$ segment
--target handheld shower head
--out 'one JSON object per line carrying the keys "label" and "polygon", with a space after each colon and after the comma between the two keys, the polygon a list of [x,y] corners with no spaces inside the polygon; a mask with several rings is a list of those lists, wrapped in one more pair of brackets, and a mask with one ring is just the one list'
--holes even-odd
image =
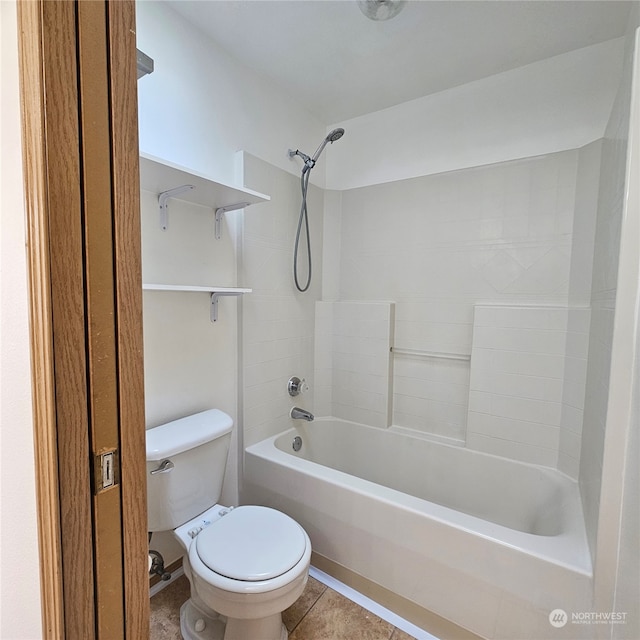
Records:
{"label": "handheld shower head", "polygon": [[336,141],[341,138],[344,134],[345,130],[342,128],[336,128],[330,132],[326,138],[326,140],[332,143]]}
{"label": "handheld shower head", "polygon": [[[312,266],[311,251],[311,242],[310,238],[307,205],[307,189],[311,171],[327,143],[332,143],[341,138],[344,134],[344,128],[336,128],[329,133],[322,142],[312,157],[310,157],[298,150],[294,151],[289,148],[288,153],[290,159],[298,155],[304,160],[304,165],[302,169],[301,180],[302,202],[295,240],[294,250],[293,269],[294,280],[296,288],[301,292],[307,291],[311,283]],[[306,232],[307,260],[307,265],[308,269],[306,282],[303,287],[298,278],[298,253],[300,237],[303,224]]]}
{"label": "handheld shower head", "polygon": [[327,144],[328,143],[332,143],[340,139],[344,134],[344,128],[336,128],[329,133],[321,143],[312,157],[310,157],[299,150],[294,151],[290,149],[288,150],[288,154],[291,159],[296,156],[300,156],[304,162],[303,174],[307,172],[315,166],[316,162]]}
{"label": "handheld shower head", "polygon": [[336,141],[341,138],[344,134],[344,128],[336,128],[330,132],[322,142],[314,154],[312,158],[314,165],[327,143],[332,143]]}

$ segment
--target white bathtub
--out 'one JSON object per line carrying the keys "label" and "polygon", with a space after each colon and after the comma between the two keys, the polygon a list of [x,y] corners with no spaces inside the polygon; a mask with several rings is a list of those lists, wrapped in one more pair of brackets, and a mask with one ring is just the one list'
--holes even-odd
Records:
{"label": "white bathtub", "polygon": [[[246,448],[243,496],[246,501],[276,507],[297,519],[309,533],[315,552],[415,604],[487,638],[586,638],[592,630],[572,623],[558,630],[549,623],[549,612],[558,608],[571,612],[588,611],[591,603],[592,572],[577,484],[552,469],[514,462],[503,458],[354,423],[330,419],[319,419]],[[291,446],[295,435],[302,437],[302,449],[296,453]]]}

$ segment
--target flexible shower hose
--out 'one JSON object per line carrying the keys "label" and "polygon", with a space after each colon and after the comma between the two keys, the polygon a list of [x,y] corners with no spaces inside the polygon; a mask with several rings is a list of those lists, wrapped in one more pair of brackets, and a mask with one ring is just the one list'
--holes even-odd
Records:
{"label": "flexible shower hose", "polygon": [[[309,226],[307,207],[307,192],[310,173],[310,169],[306,166],[302,170],[301,181],[302,202],[295,240],[293,269],[296,288],[301,292],[307,291],[311,283],[312,271],[312,263]],[[299,246],[300,236],[304,219],[305,226],[308,262],[308,270],[306,284],[302,287],[299,282],[297,265],[298,261]]]}

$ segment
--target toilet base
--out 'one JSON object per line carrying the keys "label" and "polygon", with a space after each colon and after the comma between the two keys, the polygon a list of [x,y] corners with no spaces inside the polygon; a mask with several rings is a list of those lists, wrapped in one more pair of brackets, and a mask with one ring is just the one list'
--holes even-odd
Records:
{"label": "toilet base", "polygon": [[180,613],[180,627],[182,636],[184,640],[223,640],[225,631],[226,623],[225,619],[221,616],[214,618],[204,613],[189,599],[181,606]]}
{"label": "toilet base", "polygon": [[268,618],[255,620],[247,619],[243,620],[231,619],[228,625],[225,616],[219,615],[212,617],[204,613],[189,599],[182,606],[180,610],[180,621],[181,633],[184,640],[288,640],[288,632],[282,621],[281,614],[277,614]]}
{"label": "toilet base", "polygon": [[237,619],[229,618],[226,626],[224,640],[288,640],[288,633],[286,628],[282,621],[281,613],[278,613],[266,618],[256,619]]}

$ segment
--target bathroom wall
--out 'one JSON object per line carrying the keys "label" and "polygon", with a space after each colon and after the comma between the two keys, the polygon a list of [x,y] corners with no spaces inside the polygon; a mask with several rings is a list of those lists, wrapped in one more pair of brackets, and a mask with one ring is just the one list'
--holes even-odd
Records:
{"label": "bathroom wall", "polygon": [[558,458],[557,465],[558,469],[574,479],[578,478],[583,425],[588,357],[589,334],[591,317],[590,307],[582,307],[570,306],[567,310],[566,340],[564,354],[564,368],[560,425]]}
{"label": "bathroom wall", "polygon": [[558,468],[574,479],[578,478],[584,407],[590,321],[591,284],[593,261],[595,226],[598,198],[602,139],[580,149],[578,163],[574,220],[572,237],[568,311],[566,333],[562,405],[561,411]]}
{"label": "bathroom wall", "polygon": [[16,9],[15,0],[0,1],[0,92],[2,96],[2,107],[0,111],[0,263],[0,565],[0,637],[18,640],[31,640],[42,637],[38,536],[36,511],[35,470],[32,412],[27,273],[25,246],[25,220],[22,165]]}
{"label": "bathroom wall", "polygon": [[[214,407],[226,411],[238,425],[237,396],[238,365],[237,302],[235,298],[223,298],[219,301],[218,320],[215,324],[210,321],[210,297],[208,293],[161,291],[143,291],[143,321],[146,425],[150,428],[178,418]],[[168,205],[169,224],[166,231],[161,229],[157,194],[142,190],[141,195],[142,283],[234,287],[237,281],[236,262],[236,226],[233,219],[224,220],[221,240],[214,238],[214,213],[210,208],[171,198]],[[237,428],[233,433],[221,500],[222,504],[236,504],[238,499],[237,466]],[[156,533],[152,541],[152,547],[162,553],[167,564],[180,557],[182,551],[171,534]]]}
{"label": "bathroom wall", "polygon": [[[342,191],[339,297],[343,300],[395,300],[395,308],[393,425],[464,442],[467,437],[467,411],[492,415],[469,406],[469,379],[475,305],[517,305],[522,315],[528,307],[567,306],[570,286],[573,217],[580,151],[574,150],[538,157]],[[542,420],[537,434],[527,436],[528,449],[521,438],[485,431],[474,445],[489,451],[540,463]],[[555,465],[558,455],[563,357],[554,360],[544,375],[539,368],[528,374],[549,377],[539,382],[560,388],[544,396],[556,409],[551,439],[544,440],[544,463]],[[542,331],[534,348],[521,345],[521,351],[533,353],[544,347]],[[475,388],[474,403],[489,399],[488,389]],[[551,358],[564,355],[564,336],[553,353],[542,352]],[[521,396],[517,398],[522,414],[535,398]],[[506,348],[513,356],[519,347],[514,343]]]}
{"label": "bathroom wall", "polygon": [[391,351],[394,343],[395,315],[395,304],[391,302],[323,302],[316,303],[315,352],[314,356],[315,372],[315,393],[314,411],[323,416],[331,416],[383,428],[392,425],[392,403],[393,357]]}
{"label": "bathroom wall", "polygon": [[[286,382],[292,374],[313,378],[313,297],[296,299],[292,292],[290,257],[299,206],[299,162],[288,158],[288,147],[314,148],[325,134],[325,126],[276,87],[230,57],[165,3],[151,1],[137,2],[137,46],[154,59],[154,72],[138,81],[140,150],[229,184],[243,184],[256,190],[273,196],[272,203],[225,215],[222,240],[214,240],[212,210],[172,199],[169,204],[169,231],[160,231],[156,194],[142,192],[143,280],[149,283],[208,284],[254,288],[245,301],[223,297],[219,303],[219,321],[213,326],[209,320],[209,296],[205,294],[144,292],[145,383],[147,424],[150,428],[167,420],[215,406],[231,414],[236,424],[222,498],[228,504],[238,503],[238,448],[243,446],[243,412],[248,412],[248,441],[259,438],[288,416]],[[309,196],[310,210],[321,214],[312,218],[316,279],[311,291],[320,291],[322,193],[312,185]],[[155,535],[154,544],[170,563],[181,555],[170,535]],[[269,164],[254,158],[245,170],[240,148],[269,160]],[[324,157],[312,174],[312,181],[324,182]],[[243,354],[246,354],[248,389],[246,394],[241,384]],[[244,253],[241,237],[244,216],[248,225]],[[239,325],[246,327],[245,347]]]}
{"label": "bathroom wall", "polygon": [[[622,516],[620,526],[620,550],[615,571],[615,582],[616,586],[612,609],[616,611],[631,612],[637,611],[637,604],[640,600],[640,580],[637,569],[638,561],[638,540],[640,536],[640,361],[640,355],[636,352],[634,369],[631,375],[633,382],[633,392],[631,396],[631,411],[629,429],[629,438],[626,445],[622,494]],[[628,628],[615,628],[612,637],[616,640],[634,640],[640,636],[640,620],[637,615],[629,621]],[[636,319],[635,344],[640,346],[640,325],[637,320],[640,316],[640,307],[636,296]],[[638,214],[636,200],[636,216]]]}
{"label": "bathroom wall", "polygon": [[580,460],[579,480],[591,552],[595,555],[600,496],[608,398],[614,316],[616,298],[620,236],[625,189],[625,180],[634,48],[634,34],[630,33],[626,40],[624,72],[603,141],[599,185],[591,291],[591,317],[583,429]]}
{"label": "bathroom wall", "polygon": [[581,147],[603,136],[621,73],[623,42],[621,38],[577,50],[360,117],[337,123],[347,131],[327,169],[327,187],[339,190],[490,164]]}
{"label": "bathroom wall", "polygon": [[[624,42],[622,38],[557,57],[340,124],[350,132],[328,169],[327,184],[334,189],[371,183],[370,209],[377,212],[379,182],[478,165],[482,171],[493,162],[530,156],[560,149],[576,149],[574,184],[563,190],[571,211],[565,218],[566,243],[555,257],[562,266],[551,266],[551,255],[544,257],[549,269],[544,275],[532,268],[522,293],[537,279],[557,281],[563,291],[541,295],[518,295],[515,285],[509,291],[522,304],[535,303],[569,305],[564,349],[563,370],[555,373],[562,382],[560,414],[555,427],[556,446],[542,455],[519,452],[520,459],[554,459],[564,472],[577,478],[581,444],[582,410],[586,372],[586,337],[590,321],[591,274],[601,139],[620,79]],[[394,423],[461,441],[466,438],[469,370],[462,360],[427,359],[396,355],[394,388],[401,388],[406,380],[422,380],[420,390],[412,397],[400,392],[394,396]],[[427,342],[431,334],[435,339],[418,349],[469,354],[472,318],[468,305],[454,307],[442,292],[429,309],[419,304],[407,313],[412,285],[396,285],[409,300],[398,300],[396,344],[402,346],[403,326],[415,332],[417,341]],[[410,195],[412,179],[396,182],[398,193],[384,202],[388,218],[385,226],[380,215],[368,223],[378,230],[377,254],[391,253],[397,220],[408,227],[417,224],[405,214],[407,200],[413,208],[422,195]],[[395,274],[411,284],[433,251],[407,251],[398,262],[383,255],[384,267],[369,281],[375,289]],[[430,265],[436,281],[446,283],[441,289],[460,293],[473,286],[471,278],[452,275],[465,269],[458,264],[440,263],[434,257]],[[500,221],[484,221],[485,241],[493,234],[499,248],[502,233],[518,233],[518,209],[510,204],[512,216],[499,230]],[[342,262],[340,276],[330,273],[327,290],[330,296],[353,298],[355,289],[340,288],[350,278],[348,265]],[[497,281],[512,278],[514,263],[503,256],[488,265]],[[504,439],[504,431],[491,441],[495,452],[519,448],[518,437]],[[350,203],[344,204],[355,189],[346,189],[341,195],[343,219],[354,219]],[[360,236],[354,235],[340,237],[342,261]],[[466,240],[475,230],[464,222],[450,222],[459,225],[454,237]],[[499,187],[493,178],[493,203],[483,194],[485,207],[499,208]],[[551,219],[544,215],[532,218],[542,234]],[[494,291],[476,298],[481,303],[494,302]],[[390,294],[367,292],[363,297],[370,299],[388,298]],[[545,187],[536,195],[540,202],[551,194]],[[464,182],[463,171],[446,172]],[[415,415],[433,415],[429,425]],[[402,264],[395,270],[388,263]],[[460,199],[452,188],[453,200]],[[530,260],[535,249],[529,247]],[[503,296],[500,305],[510,300]]]}
{"label": "bathroom wall", "polygon": [[[221,397],[224,405],[236,406],[235,373],[222,377],[214,371],[229,364],[234,349],[245,364],[241,370],[245,384],[238,391],[246,418],[247,443],[280,428],[292,405],[285,388],[288,377],[295,374],[313,381],[313,322],[315,301],[321,293],[323,193],[311,184],[309,192],[310,221],[313,240],[314,281],[308,294],[295,295],[291,274],[292,246],[300,205],[300,162],[287,156],[288,147],[315,148],[325,134],[325,126],[271,83],[231,58],[164,2],[137,2],[137,46],[154,59],[155,71],[139,81],[140,146],[145,152],[233,184],[241,184],[271,196],[272,201],[224,216],[238,242],[226,248],[224,259],[210,257],[201,265],[203,278],[216,284],[246,286],[254,291],[242,300],[222,300],[215,338],[196,346],[196,325],[203,316],[189,312],[184,305],[207,304],[206,295],[199,300],[186,294],[145,293],[145,310],[151,305],[174,308],[166,318],[158,307],[154,327],[145,327],[146,353],[148,357],[147,412],[149,423],[157,424],[170,407],[172,395],[166,393],[166,377],[161,372],[176,370],[170,376],[182,405],[187,398],[192,407],[202,406],[207,387],[214,390],[209,397]],[[185,259],[192,265],[190,241],[202,245],[212,232],[206,226],[197,230],[197,237],[178,236],[178,254],[169,258],[162,240],[171,236],[177,216],[171,203],[171,230],[165,234],[159,231],[153,209],[153,197],[148,193],[145,200],[150,212],[144,219],[143,269],[148,267],[150,251],[156,253],[154,263],[176,282]],[[198,377],[184,373],[198,354],[209,353],[209,365],[197,366]],[[312,182],[324,183],[325,153],[312,173]],[[179,321],[180,333],[172,336],[165,325]],[[187,334],[193,347],[185,351],[178,346]],[[242,331],[238,334],[235,312],[238,308]],[[241,428],[245,416],[232,412]],[[220,241],[211,245],[215,251],[223,250]]]}
{"label": "bathroom wall", "polygon": [[[237,354],[236,301],[233,297],[219,300],[218,322],[210,322],[210,295],[205,293],[162,291],[144,291],[145,388],[146,418],[148,428],[193,413],[213,407],[219,408],[236,418]],[[214,237],[214,213],[210,208],[174,199],[169,200],[169,225],[166,231],[161,229],[157,194],[142,190],[141,195],[142,283],[232,287],[236,286],[236,234],[234,221],[224,220],[221,240]]]}
{"label": "bathroom wall", "polygon": [[[140,149],[145,152],[232,184],[237,178],[234,167],[235,152],[245,150],[291,173],[298,173],[298,163],[287,156],[287,148],[315,149],[325,134],[325,126],[269,80],[231,58],[212,41],[164,2],[153,0],[136,2],[137,26],[137,47],[154,59],[154,72],[138,82]],[[313,172],[312,182],[324,185],[324,157]]]}
{"label": "bathroom wall", "polygon": [[[322,191],[310,184],[307,201],[311,238],[313,283],[305,294],[295,290],[292,273],[293,247],[301,203],[300,178],[244,152],[242,156],[245,185],[270,195],[271,201],[247,209],[242,217],[243,233],[241,264],[241,284],[254,290],[242,300],[243,421],[245,447],[280,431],[293,423],[289,416],[290,409],[296,405],[312,411],[315,386],[313,362],[314,351],[315,303],[321,296],[323,263],[322,246],[324,200]],[[294,375],[307,380],[310,392],[292,399],[287,392],[287,380]],[[306,282],[305,240],[302,234],[299,267],[300,281]]]}
{"label": "bathroom wall", "polygon": [[[640,577],[638,573],[638,540],[640,536],[640,487],[638,483],[638,470],[640,454],[638,447],[638,394],[639,390],[638,369],[638,336],[640,277],[640,192],[637,177],[640,172],[638,157],[640,150],[640,32],[640,4],[635,3],[628,32],[627,82],[622,85],[621,100],[631,97],[629,126],[626,137],[626,177],[621,200],[621,226],[613,338],[611,345],[611,362],[605,436],[600,484],[600,500],[597,526],[594,601],[598,610],[628,611],[628,622],[611,634],[600,633],[599,638],[612,637],[629,640],[640,637],[640,618],[636,612],[640,591]],[[624,125],[617,130],[624,132]]]}
{"label": "bathroom wall", "polygon": [[[255,298],[243,302],[234,298],[222,298],[219,303],[219,320],[214,326],[209,322],[208,294],[144,292],[145,380],[147,427],[214,405],[232,415],[236,424],[221,500],[230,504],[238,503],[238,448],[242,446],[243,415],[238,406],[249,412],[249,440],[264,431],[265,416],[275,420],[273,412],[265,409],[272,399],[273,385],[286,392],[287,376],[302,372],[304,361],[312,378],[313,301],[309,311],[310,325],[304,320],[305,312],[291,295],[289,259],[299,206],[299,164],[287,156],[288,147],[314,148],[325,134],[325,126],[269,82],[230,57],[164,2],[150,1],[136,3],[137,46],[154,60],[154,72],[138,81],[139,130],[141,151],[230,184],[242,184],[244,168],[238,149],[245,149],[270,162],[254,161],[278,172],[291,202],[283,202],[270,174],[251,185],[254,173],[247,169],[246,186],[269,195],[274,190],[274,203],[261,212],[262,205],[225,216],[222,240],[214,240],[212,210],[172,199],[169,204],[169,231],[160,231],[155,194],[142,192],[143,281],[152,283],[207,284],[253,287]],[[249,389],[246,395],[238,384],[245,347],[238,326],[241,317],[247,318],[246,354],[253,368],[248,371]],[[154,543],[169,562],[179,557],[181,551],[169,536],[154,536]],[[242,217],[247,216],[248,243],[246,271],[242,271]],[[313,186],[310,190],[310,207],[322,213],[322,193]],[[291,361],[279,356],[295,343],[294,351],[306,340],[306,348]],[[314,169],[312,180],[324,183],[324,160]],[[266,365],[258,343],[277,354]],[[323,265],[317,242],[321,237],[321,232],[315,234],[318,275]],[[288,287],[286,294],[279,290],[281,283],[270,276],[280,272]],[[270,375],[275,370],[279,371],[275,385]],[[288,405],[274,415],[287,415]],[[287,240],[280,233],[287,226]],[[276,244],[267,247],[269,236]]]}
{"label": "bathroom wall", "polygon": [[[393,300],[397,302],[393,386],[393,425],[456,441],[478,449],[524,461],[554,466],[577,479],[580,453],[590,319],[591,277],[602,141],[595,141],[582,149],[341,192],[337,208],[341,256],[339,274],[329,273],[327,290],[337,290],[336,299]],[[555,312],[556,324],[549,325],[549,316]]]}
{"label": "bathroom wall", "polygon": [[554,467],[557,462],[559,446],[567,320],[567,307],[537,306],[497,306],[475,305],[466,440],[467,447],[529,462]]}

